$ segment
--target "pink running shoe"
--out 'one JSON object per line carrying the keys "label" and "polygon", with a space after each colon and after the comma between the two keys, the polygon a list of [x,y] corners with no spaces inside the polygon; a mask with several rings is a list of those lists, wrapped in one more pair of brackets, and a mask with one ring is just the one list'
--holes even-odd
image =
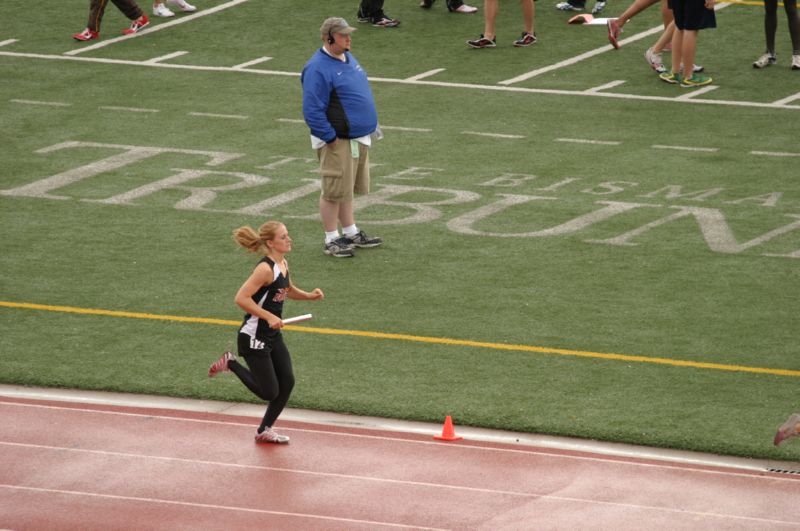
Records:
{"label": "pink running shoe", "polygon": [[621,29],[616,19],[609,19],[607,23],[608,35],[608,39],[612,46],[616,49],[620,48],[618,41],[618,39],[621,33]]}
{"label": "pink running shoe", "polygon": [[800,414],[792,414],[778,429],[774,438],[774,445],[777,446],[786,439],[800,435]]}
{"label": "pink running shoe", "polygon": [[261,433],[256,433],[255,438],[256,443],[288,444],[291,439],[287,436],[277,434],[272,428],[268,427]]}
{"label": "pink running shoe", "polygon": [[235,355],[231,351],[226,351],[218,360],[211,365],[208,371],[208,376],[212,377],[221,372],[227,372],[231,370],[228,367],[228,362],[236,359]]}

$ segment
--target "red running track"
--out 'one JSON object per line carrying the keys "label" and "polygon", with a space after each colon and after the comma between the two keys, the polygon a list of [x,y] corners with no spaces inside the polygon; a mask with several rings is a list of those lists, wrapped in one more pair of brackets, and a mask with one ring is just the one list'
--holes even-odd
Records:
{"label": "red running track", "polygon": [[292,437],[291,445],[258,445],[253,442],[255,419],[238,416],[135,407],[106,406],[0,397],[0,527],[19,530],[204,529],[460,529],[800,529],[800,477],[784,474],[619,457],[477,441],[440,442],[423,435],[280,421],[280,431]]}

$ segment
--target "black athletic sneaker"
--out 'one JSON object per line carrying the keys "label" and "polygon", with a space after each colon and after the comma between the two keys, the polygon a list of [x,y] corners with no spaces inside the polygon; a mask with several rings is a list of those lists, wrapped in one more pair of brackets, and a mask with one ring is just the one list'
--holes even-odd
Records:
{"label": "black athletic sneaker", "polygon": [[352,242],[348,239],[342,236],[328,243],[325,243],[323,250],[324,254],[339,258],[342,257],[354,257],[355,255]]}
{"label": "black athletic sneaker", "polygon": [[537,42],[537,38],[535,34],[531,34],[527,32],[523,32],[520,39],[514,40],[514,47],[524,47],[529,46]]}
{"label": "black athletic sneaker", "polygon": [[378,17],[374,17],[370,20],[373,27],[383,27],[390,28],[399,26],[400,21],[396,19],[392,19],[384,15]]}
{"label": "black athletic sneaker", "polygon": [[492,48],[496,47],[496,36],[494,40],[486,38],[482,33],[479,39],[471,40],[467,41],[467,45],[472,48],[478,49],[485,48]]}
{"label": "black athletic sneaker", "polygon": [[379,237],[369,237],[363,230],[352,236],[343,235],[341,238],[352,246],[362,248],[367,248],[376,247],[382,244],[382,239]]}

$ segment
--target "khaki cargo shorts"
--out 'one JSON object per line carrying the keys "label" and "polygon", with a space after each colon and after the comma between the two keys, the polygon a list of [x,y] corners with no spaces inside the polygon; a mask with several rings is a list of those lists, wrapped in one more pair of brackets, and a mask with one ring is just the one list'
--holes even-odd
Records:
{"label": "khaki cargo shorts", "polygon": [[316,150],[320,163],[321,185],[322,190],[321,195],[324,200],[335,202],[348,202],[353,200],[354,194],[363,195],[369,193],[370,181],[368,157],[369,147],[357,142],[358,158],[353,158],[351,150],[351,140],[340,138],[333,149],[328,144]]}

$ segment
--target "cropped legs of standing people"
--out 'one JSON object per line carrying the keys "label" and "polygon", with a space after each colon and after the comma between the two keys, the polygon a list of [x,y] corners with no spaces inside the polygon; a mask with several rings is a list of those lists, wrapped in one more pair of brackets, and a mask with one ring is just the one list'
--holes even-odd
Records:
{"label": "cropped legs of standing people", "polygon": [[[99,38],[101,23],[108,0],[90,0],[90,10],[88,22],[86,28],[81,32],[73,35],[74,39],[80,41],[87,41]],[[148,18],[133,0],[111,0],[114,5],[132,22],[130,27],[123,30],[123,34],[131,34],[137,32],[149,24]]]}
{"label": "cropped legs of standing people", "polygon": [[[484,31],[478,39],[466,41],[469,47],[479,49],[496,47],[496,21],[499,10],[499,0],[484,0]],[[524,29],[520,38],[513,42],[514,47],[527,47],[537,42],[537,39],[534,28],[535,20],[535,7],[534,0],[520,0],[520,6],[522,10]]]}
{"label": "cropped legs of standing people", "polygon": [[[764,26],[766,42],[766,52],[753,63],[753,67],[760,69],[776,63],[777,59],[775,43],[778,21],[778,0],[764,0],[765,15]],[[784,9],[786,13],[791,41],[793,50],[792,57],[791,69],[796,70],[800,70],[800,16],[797,9],[797,0],[784,0]]]}
{"label": "cropped legs of standing people", "polygon": [[399,25],[400,21],[387,16],[383,10],[384,0],[361,0],[357,16],[358,21],[364,23],[369,23],[373,26],[378,27],[395,27]]}
{"label": "cropped legs of standing people", "polygon": [[[160,17],[171,17],[176,16],[174,12],[168,8],[162,0],[155,0],[153,4],[153,15]],[[198,9],[193,5],[184,0],[167,0],[166,3],[178,8],[180,11],[187,12],[194,12]]]}
{"label": "cropped legs of standing people", "polygon": [[[446,4],[449,12],[456,13],[472,14],[478,11],[478,8],[466,4],[461,0],[446,0]],[[420,7],[426,9],[430,9],[436,0],[421,0]]]}

